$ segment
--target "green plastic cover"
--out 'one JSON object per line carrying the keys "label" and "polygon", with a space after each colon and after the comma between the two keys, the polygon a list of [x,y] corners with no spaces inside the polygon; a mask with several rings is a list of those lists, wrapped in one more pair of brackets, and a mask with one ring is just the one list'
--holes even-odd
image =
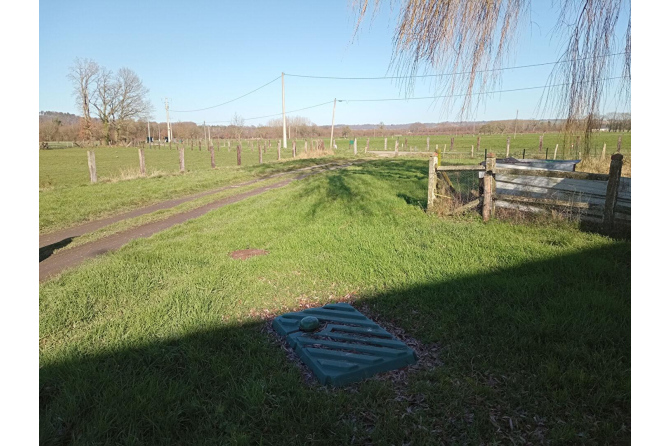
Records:
{"label": "green plastic cover", "polygon": [[[393,370],[415,364],[417,360],[416,353],[410,348],[347,303],[338,303],[277,316],[273,321],[273,328],[282,336],[286,338],[289,345],[294,349],[301,359],[314,373],[321,384],[339,386],[366,379],[377,373]],[[300,321],[307,316],[317,317],[324,326],[321,330],[309,333],[300,330]]]}

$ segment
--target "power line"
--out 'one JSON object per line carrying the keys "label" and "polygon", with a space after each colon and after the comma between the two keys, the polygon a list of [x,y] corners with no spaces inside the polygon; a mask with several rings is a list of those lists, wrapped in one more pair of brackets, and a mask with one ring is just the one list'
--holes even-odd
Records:
{"label": "power line", "polygon": [[183,113],[192,112],[202,111],[222,106],[230,103],[247,96],[271,84],[281,78],[281,75],[276,78],[265,84],[243,95],[217,105],[212,106],[199,109],[187,110],[171,110],[174,112],[179,112]]}
{"label": "power line", "polygon": [[[285,76],[320,79],[353,80],[373,80],[396,79],[420,78],[450,76],[473,73],[472,71],[463,71],[462,72],[435,74],[418,75],[396,76],[362,77],[348,77],[326,76],[320,76],[293,74],[285,73]],[[544,66],[590,59],[595,59],[592,57],[587,57],[583,58],[574,59],[542,63],[509,67],[495,68],[483,70],[476,70],[474,73],[479,73],[495,71],[500,71]],[[626,54],[623,52],[619,52],[595,57],[596,58],[609,57]]]}
{"label": "power line", "polygon": [[[367,99],[337,99],[336,102],[373,102],[396,101],[435,99],[457,97],[465,96],[468,94],[464,93],[462,94],[430,96],[407,98],[389,98]],[[557,84],[511,89],[472,93],[472,95],[481,95],[514,92],[550,88],[571,85],[571,83],[563,83]],[[323,103],[285,112],[288,114],[323,106],[332,103],[331,100]],[[249,118],[244,118],[244,120],[253,120],[281,116],[282,112],[274,114]],[[596,80],[595,82],[602,82],[617,79],[628,78],[628,76],[619,76]],[[210,121],[210,123],[229,123],[232,121],[228,120],[226,121]],[[576,83],[581,83],[594,82],[589,80]]]}
{"label": "power line", "polygon": [[[404,101],[413,100],[434,99],[467,96],[467,92],[462,94],[445,95],[405,98],[392,98],[370,99],[342,99],[337,102],[372,102],[395,101]],[[531,87],[526,87],[514,89],[500,90],[484,92],[476,92],[470,94],[472,95],[481,95],[513,92],[538,89],[550,88],[571,85],[571,83],[564,83],[560,84]],[[628,78],[628,76],[619,76],[617,77],[604,78],[596,81],[599,82],[624,78]],[[577,82],[575,83],[594,82],[592,81],[584,81],[582,82]]]}
{"label": "power line", "polygon": [[[327,104],[331,104],[331,100],[326,102],[306,107],[299,109],[288,111],[285,113],[287,114],[305,110],[322,106]],[[245,121],[250,120],[262,119],[272,117],[281,116],[282,114],[281,112],[275,114],[263,116],[248,118],[243,118]],[[233,121],[229,120],[227,121],[210,121],[210,123],[228,123]]]}

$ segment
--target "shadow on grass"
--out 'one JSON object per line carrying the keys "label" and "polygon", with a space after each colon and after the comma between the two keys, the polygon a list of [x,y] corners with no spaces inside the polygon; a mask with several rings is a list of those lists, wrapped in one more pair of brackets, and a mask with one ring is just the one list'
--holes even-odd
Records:
{"label": "shadow on grass", "polygon": [[68,237],[60,241],[40,248],[39,249],[39,263],[46,259],[50,257],[56,250],[64,247],[68,245],[72,242],[75,237]]}
{"label": "shadow on grass", "polygon": [[107,351],[101,345],[99,355],[79,354],[68,348],[70,355],[40,365],[40,441],[44,444],[346,444],[413,444],[572,443],[616,444],[630,442],[630,244],[619,243],[600,248],[466,277],[446,277],[440,281],[358,297],[353,306],[367,305],[382,325],[393,323],[424,343],[436,343],[443,366],[408,374],[403,384],[373,378],[345,389],[327,390],[304,383],[299,370],[261,329],[265,324],[259,321],[194,330],[185,335]]}

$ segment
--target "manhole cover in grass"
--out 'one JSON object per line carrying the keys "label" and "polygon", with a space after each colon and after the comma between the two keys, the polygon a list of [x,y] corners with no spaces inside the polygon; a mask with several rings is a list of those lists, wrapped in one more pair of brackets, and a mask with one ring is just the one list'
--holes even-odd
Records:
{"label": "manhole cover in grass", "polygon": [[230,256],[234,259],[238,259],[243,260],[256,256],[265,255],[269,253],[265,250],[259,249],[245,249],[243,250],[238,250],[231,253],[230,252]]}
{"label": "manhole cover in grass", "polygon": [[[272,324],[277,333],[286,339],[288,343],[296,352],[304,363],[313,371],[320,383],[339,386],[365,379],[377,373],[398,369],[416,363],[416,355],[414,351],[347,303],[337,303],[309,309],[299,312],[289,313],[276,317]],[[317,318],[319,323],[316,327],[312,318]]]}

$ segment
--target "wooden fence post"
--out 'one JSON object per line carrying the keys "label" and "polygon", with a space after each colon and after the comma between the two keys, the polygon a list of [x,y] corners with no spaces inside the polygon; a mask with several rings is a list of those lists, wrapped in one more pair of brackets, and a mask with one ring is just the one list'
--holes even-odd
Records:
{"label": "wooden fence post", "polygon": [[618,153],[612,155],[606,191],[605,203],[603,217],[603,226],[605,230],[609,230],[613,228],[614,224],[614,220],[615,208],[617,199],[623,161],[623,155]]}
{"label": "wooden fence post", "polygon": [[184,173],[185,171],[185,163],[184,152],[184,148],[185,147],[181,146],[179,148],[179,157],[180,173]]}
{"label": "wooden fence post", "polygon": [[540,154],[543,147],[543,135],[540,135],[539,141],[539,145],[538,154]]}
{"label": "wooden fence post", "polygon": [[427,151],[430,152],[430,139],[431,138],[427,137]]}
{"label": "wooden fence post", "polygon": [[471,158],[474,158],[474,145],[471,145]]}
{"label": "wooden fence post", "polygon": [[604,161],[606,157],[606,143],[604,143],[601,155],[601,161]]}
{"label": "wooden fence post", "polygon": [[308,151],[308,143],[306,139],[304,142],[304,153],[306,154]]}
{"label": "wooden fence post", "polygon": [[145,159],[144,150],[141,148],[138,149],[140,168],[140,174],[143,176],[147,175],[146,174],[145,163]]}
{"label": "wooden fence post", "polygon": [[292,155],[294,159],[296,156],[296,142],[294,139],[292,142]]}
{"label": "wooden fence post", "polygon": [[510,138],[509,135],[507,139],[506,150],[506,158],[509,158],[510,154]]}
{"label": "wooden fence post", "polygon": [[90,180],[92,184],[97,182],[97,173],[96,166],[95,155],[94,151],[87,151],[88,160],[88,164],[90,176]]}
{"label": "wooden fence post", "polygon": [[210,156],[211,168],[216,168],[214,151],[214,147],[215,146],[211,145],[209,147]]}
{"label": "wooden fence post", "polygon": [[357,138],[354,138],[354,142],[353,147],[354,151],[354,155],[357,155]]}
{"label": "wooden fence post", "polygon": [[432,210],[436,196],[437,176],[436,168],[437,166],[437,156],[431,155],[429,161],[428,184],[427,209]]}
{"label": "wooden fence post", "polygon": [[200,152],[201,150],[201,142],[202,141],[198,140],[198,146]]}
{"label": "wooden fence post", "polygon": [[365,148],[365,153],[367,153],[369,146],[370,138],[367,138],[367,140]]}
{"label": "wooden fence post", "polygon": [[395,156],[398,156],[398,147],[399,143],[398,139],[396,139],[395,144]]}
{"label": "wooden fence post", "polygon": [[277,160],[280,160],[281,158],[281,141],[278,141],[277,148]]}
{"label": "wooden fence post", "polygon": [[451,140],[450,151],[453,151],[454,149],[454,137],[451,137]]}
{"label": "wooden fence post", "polygon": [[482,215],[484,223],[487,221],[493,216],[495,211],[494,206],[493,196],[495,192],[495,182],[494,177],[496,160],[495,157],[495,153],[487,153],[485,165],[486,164],[483,182],[483,186],[484,192],[482,204]]}
{"label": "wooden fence post", "polygon": [[384,138],[384,149],[386,152],[387,148],[387,138]]}
{"label": "wooden fence post", "polygon": [[559,144],[556,144],[555,151],[554,150],[554,155],[553,159],[556,160],[558,148],[559,146]]}
{"label": "wooden fence post", "polygon": [[621,153],[621,141],[622,137],[623,136],[619,135],[617,143],[617,153]]}
{"label": "wooden fence post", "polygon": [[240,144],[237,144],[237,165],[240,166],[241,166],[241,148]]}
{"label": "wooden fence post", "polygon": [[191,143],[190,146],[192,152],[193,150],[193,141],[191,138],[190,143]]}
{"label": "wooden fence post", "polygon": [[217,138],[217,151],[220,152],[220,139]]}
{"label": "wooden fence post", "polygon": [[481,137],[479,135],[477,138],[477,152],[481,151],[480,150],[480,141]]}
{"label": "wooden fence post", "polygon": [[263,162],[262,157],[262,153],[261,144],[259,140],[258,144],[258,148],[259,164],[262,164]]}

